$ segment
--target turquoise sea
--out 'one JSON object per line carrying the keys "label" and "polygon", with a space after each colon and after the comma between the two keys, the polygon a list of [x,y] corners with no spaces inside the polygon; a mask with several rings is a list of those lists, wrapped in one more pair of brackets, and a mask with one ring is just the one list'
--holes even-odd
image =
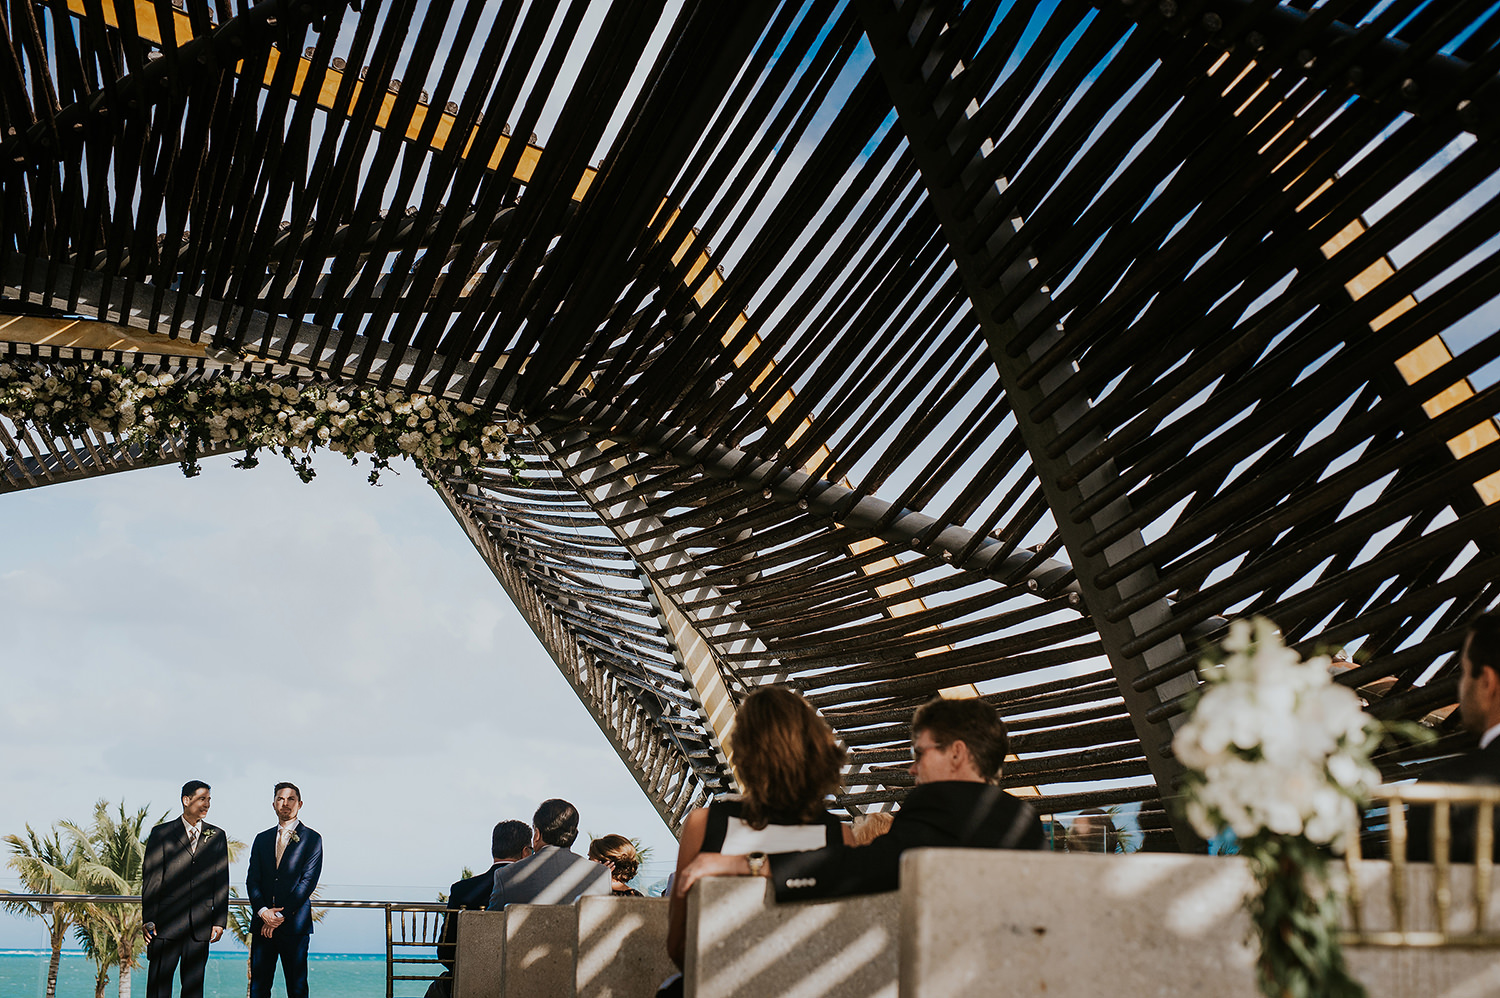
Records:
{"label": "turquoise sea", "polygon": [[[386,966],[384,954],[310,954],[309,959],[309,992],[317,998],[384,998]],[[35,950],[0,950],[0,995],[4,998],[44,998],[49,953]],[[211,953],[205,977],[205,998],[243,998],[246,994],[246,956],[243,952]],[[64,951],[59,971],[56,998],[94,998],[95,966],[80,953]],[[144,963],[133,973],[131,998],[144,998],[146,980]],[[416,998],[425,992],[427,984],[397,982],[396,995]],[[105,992],[106,998],[118,998],[118,985],[113,976]],[[279,969],[272,996],[285,995]]]}

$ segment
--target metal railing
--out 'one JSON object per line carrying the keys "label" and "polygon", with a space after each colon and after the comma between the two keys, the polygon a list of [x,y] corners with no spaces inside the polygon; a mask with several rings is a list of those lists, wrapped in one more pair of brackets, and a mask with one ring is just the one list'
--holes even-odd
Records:
{"label": "metal railing", "polygon": [[[446,905],[436,902],[371,901],[363,900],[326,900],[319,898],[314,902],[314,908],[379,909],[385,912],[386,997],[393,998],[396,981],[431,982],[444,971],[437,956],[396,956],[422,948],[435,948],[440,941]],[[52,894],[0,891],[0,902],[21,901],[38,904],[43,911],[49,911],[53,904],[140,904],[141,896],[64,893]],[[397,974],[397,969],[413,969],[420,966],[433,970],[427,974]],[[251,900],[243,897],[229,897],[230,905],[248,906]]]}
{"label": "metal railing", "polygon": [[[1500,948],[1500,929],[1489,927],[1494,866],[1495,808],[1500,805],[1500,786],[1434,783],[1381,787],[1373,797],[1374,805],[1386,804],[1388,821],[1386,854],[1390,863],[1387,889],[1390,908],[1390,928],[1369,929],[1361,873],[1364,861],[1358,836],[1354,837],[1346,856],[1350,929],[1340,935],[1344,944],[1389,947],[1449,947]],[[1428,877],[1426,865],[1416,872],[1407,857],[1411,818],[1407,813],[1406,804],[1431,805],[1430,856],[1417,856],[1417,860],[1431,860],[1430,909],[1408,911],[1408,901],[1414,881]],[[1464,861],[1455,865],[1453,851],[1456,819],[1463,824],[1465,841],[1469,824],[1473,826],[1473,856],[1459,856]],[[1455,908],[1454,865],[1464,872],[1472,907]],[[1431,928],[1416,928],[1410,922],[1430,912]],[[1425,813],[1415,819],[1429,821]],[[1455,816],[1454,807],[1465,809]]]}

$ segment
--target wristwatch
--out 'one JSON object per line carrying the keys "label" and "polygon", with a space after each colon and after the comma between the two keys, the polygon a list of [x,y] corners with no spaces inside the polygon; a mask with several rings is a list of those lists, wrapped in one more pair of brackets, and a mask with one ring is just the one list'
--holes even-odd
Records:
{"label": "wristwatch", "polygon": [[759,851],[748,853],[746,859],[751,876],[761,876],[768,858],[766,853]]}

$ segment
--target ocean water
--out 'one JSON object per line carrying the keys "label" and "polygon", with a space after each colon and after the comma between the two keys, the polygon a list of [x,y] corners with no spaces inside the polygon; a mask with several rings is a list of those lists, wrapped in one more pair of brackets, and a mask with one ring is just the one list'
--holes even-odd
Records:
{"label": "ocean water", "polygon": [[[384,954],[310,954],[309,959],[309,992],[318,998],[383,998],[386,992],[386,963]],[[49,952],[32,950],[0,951],[0,998],[44,998]],[[205,976],[204,998],[245,998],[247,961],[245,952],[211,953]],[[59,970],[56,998],[94,998],[95,966],[80,953],[64,951]],[[425,982],[396,982],[397,998],[419,998],[428,987]],[[144,959],[140,968],[133,972],[131,998],[144,998],[146,981]],[[114,998],[120,994],[114,971],[104,996]],[[272,992],[273,996],[285,996],[284,987],[279,967]],[[425,965],[398,973],[429,973]]]}

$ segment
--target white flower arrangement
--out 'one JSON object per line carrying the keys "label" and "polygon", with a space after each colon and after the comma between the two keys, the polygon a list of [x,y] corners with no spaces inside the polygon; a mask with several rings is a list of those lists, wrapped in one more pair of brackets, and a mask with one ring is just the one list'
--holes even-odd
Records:
{"label": "white flower arrangement", "polygon": [[1234,621],[1218,653],[1199,666],[1207,686],[1173,741],[1173,752],[1186,769],[1185,810],[1192,827],[1206,839],[1232,828],[1258,888],[1246,904],[1260,943],[1256,982],[1268,998],[1317,995],[1321,998],[1363,998],[1366,990],[1349,974],[1339,941],[1339,893],[1331,878],[1330,861],[1359,832],[1360,810],[1381,777],[1369,760],[1388,728],[1365,713],[1355,692],[1332,681],[1326,655],[1304,661],[1284,644],[1275,625],[1264,618]]}
{"label": "white flower arrangement", "polygon": [[1275,625],[1263,618],[1234,621],[1223,645],[1223,661],[1200,669],[1207,686],[1188,721],[1174,735],[1173,752],[1190,772],[1186,815],[1197,832],[1209,839],[1228,826],[1242,841],[1263,833],[1303,837],[1341,853],[1348,836],[1359,831],[1359,806],[1382,780],[1369,758],[1383,736],[1381,724],[1365,712],[1355,692],[1332,681],[1326,655],[1304,661],[1283,643]]}
{"label": "white flower arrangement", "polygon": [[125,442],[155,449],[175,441],[183,448],[182,470],[190,477],[199,473],[199,447],[244,446],[246,453],[235,466],[254,468],[258,449],[281,452],[305,483],[312,479],[311,453],[322,446],[356,461],[358,453],[371,456],[373,485],[392,458],[406,455],[436,473],[464,474],[495,463],[508,467],[516,482],[523,461],[511,451],[502,422],[480,418],[474,405],[399,391],[310,382],[293,377],[216,374],[193,380],[129,365],[115,368],[94,364],[0,362],[0,414],[18,423],[30,422],[57,436],[78,436],[88,428]]}

